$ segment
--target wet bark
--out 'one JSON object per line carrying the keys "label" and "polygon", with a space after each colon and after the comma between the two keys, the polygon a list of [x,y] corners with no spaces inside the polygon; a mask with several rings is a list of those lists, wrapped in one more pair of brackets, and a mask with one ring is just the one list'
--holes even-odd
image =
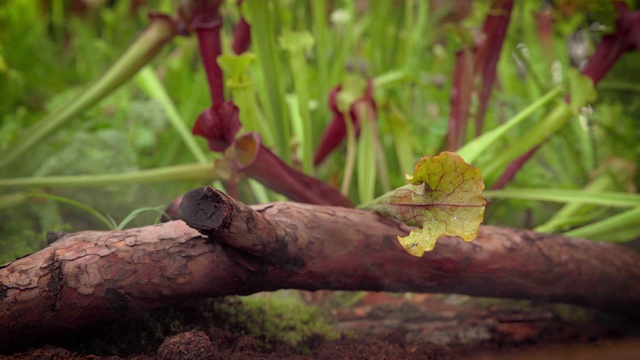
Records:
{"label": "wet bark", "polygon": [[482,226],[477,239],[470,243],[454,238],[441,239],[435,249],[420,259],[407,254],[395,238],[409,232],[411,228],[373,213],[354,209],[283,202],[248,207],[210,188],[201,188],[186,194],[180,209],[184,221],[173,221],[158,225],[120,231],[88,231],[64,235],[45,249],[0,267],[0,351],[6,351],[18,345],[109,320],[136,315],[143,311],[184,299],[253,293],[288,288],[307,289],[437,292],[572,303],[640,317],[640,288],[634,283],[640,275],[640,255],[634,251],[614,245],[514,229]]}

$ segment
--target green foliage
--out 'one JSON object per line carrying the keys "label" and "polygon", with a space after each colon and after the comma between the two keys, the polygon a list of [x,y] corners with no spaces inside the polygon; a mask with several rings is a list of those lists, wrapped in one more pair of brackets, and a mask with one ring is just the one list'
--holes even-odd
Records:
{"label": "green foliage", "polygon": [[[516,1],[480,137],[469,131],[460,149],[445,149],[456,52],[471,46],[487,14],[490,2],[473,2],[471,12],[454,17],[450,8],[419,0],[362,2],[347,0],[245,0],[239,10],[236,1],[228,0],[222,4],[224,56],[218,59],[225,74],[227,97],[238,105],[244,130],[259,132],[265,144],[287,162],[336,186],[355,203],[363,203],[405,183],[404,176],[422,156],[454,150],[483,173],[489,188],[516,157],[539,145],[540,149],[520,170],[505,190],[484,192],[491,202],[484,215],[484,223],[528,228],[621,243],[640,237],[637,166],[640,162],[640,89],[639,52],[624,54],[606,78],[595,89],[576,73],[574,64],[583,64],[602,35],[613,30],[614,17],[610,0],[580,1],[581,10],[567,13],[560,0],[551,11],[554,29],[546,41],[536,22],[544,1]],[[85,12],[72,12],[65,2],[6,0],[0,8],[0,164],[18,147],[26,148],[17,160],[0,168],[0,264],[44,247],[46,232],[105,228],[104,224],[81,209],[50,199],[62,197],[88,206],[113,228],[113,219],[123,219],[119,227],[154,223],[160,209],[174,198],[217,177],[210,164],[219,156],[209,152],[204,142],[189,133],[198,115],[211,105],[195,36],[174,38],[160,49],[155,59],[137,59],[142,71],[119,86],[108,85],[85,109],[58,121],[61,113],[98,86],[100,76],[110,72],[149,23],[145,14],[152,9],[175,14],[175,0],[149,1],[137,8],[126,1],[96,2]],[[112,324],[62,340],[66,347],[85,354],[128,356],[140,352],[153,353],[167,336],[194,329],[223,329],[233,336],[254,335],[264,349],[293,348],[301,352],[316,335],[331,339],[337,336],[317,308],[307,306],[289,295],[238,297],[185,303],[145,315],[140,321]],[[347,140],[320,167],[312,168],[312,154],[333,114],[327,105],[331,88],[342,86],[337,105],[347,118]],[[370,78],[378,111],[374,119],[364,114],[359,135],[350,120],[349,107],[363,92]],[[241,56],[231,55],[232,25],[243,15],[252,25],[253,46]],[[433,247],[439,235],[453,233],[433,226],[429,239],[413,233],[405,241],[416,256]],[[238,186],[244,202],[281,200],[254,181]],[[413,222],[417,226],[447,223],[442,211]],[[439,186],[415,173],[409,189]],[[42,136],[28,146],[19,141],[38,131]],[[476,234],[465,228],[452,232],[469,240]],[[43,119],[57,120],[46,128],[30,128]],[[131,63],[114,72],[133,76]],[[473,213],[474,231],[483,216]],[[49,198],[26,196],[33,192],[50,194]],[[472,99],[471,119],[477,108],[477,99]],[[345,302],[358,300],[360,295],[349,294]],[[615,163],[621,167],[600,171]],[[385,203],[381,212],[391,213]],[[473,195],[477,205],[483,198]]]}
{"label": "green foliage", "polygon": [[[203,176],[193,177],[179,184],[169,182],[151,187],[136,185],[135,171],[193,160],[187,151],[183,151],[180,139],[171,133],[169,118],[155,100],[142,96],[133,84],[126,84],[104,101],[71,120],[73,125],[49,133],[46,141],[39,141],[23,156],[29,161],[17,161],[0,171],[3,178],[35,180],[45,178],[45,187],[66,185],[61,176],[70,175],[69,182],[81,187],[85,175],[122,174],[129,178],[127,184],[118,186],[110,179],[94,182],[100,188],[86,189],[53,190],[55,194],[87,204],[102,213],[118,219],[139,208],[159,205],[163,207],[176,196],[201,183],[193,181]],[[66,107],[81,91],[75,86],[89,83],[104,71],[147,22],[145,7],[135,13],[121,3],[114,7],[95,8],[85,13],[57,13],[59,27],[49,28],[47,24],[53,15],[45,5],[35,2],[11,1],[0,9],[0,52],[3,65],[0,71],[0,151],[11,151],[19,138],[30,133],[27,129],[47,111]],[[47,204],[32,207],[33,199],[21,195],[21,201],[5,201],[6,197],[0,196],[0,216],[11,221],[0,230],[0,263],[42,248],[46,231],[74,230],[101,228],[90,216],[70,207],[50,206],[48,201],[39,200],[33,204]],[[158,216],[141,216],[128,225],[150,224]],[[4,188],[13,189],[29,186],[16,181]],[[59,176],[54,182],[48,181],[47,175]],[[26,191],[52,191],[38,187]],[[162,180],[164,173],[158,171],[155,178]],[[25,217],[24,221],[16,218],[20,215]]]}
{"label": "green foliage", "polygon": [[[400,3],[373,0],[363,7],[354,1],[251,1],[238,8],[235,0],[222,3],[224,56],[220,61],[226,76],[228,95],[239,105],[245,129],[260,132],[265,143],[287,162],[338,187],[358,204],[404,184],[403,176],[420,157],[445,150],[456,51],[469,47],[487,15],[489,2],[474,2],[470,13],[453,15],[447,7],[435,7],[427,1],[408,0]],[[19,159],[0,169],[0,217],[12,220],[0,224],[1,260],[5,261],[41,247],[45,231],[78,230],[100,226],[83,212],[49,201],[35,203],[23,194],[38,191],[74,199],[118,220],[135,210],[163,205],[192,187],[216,178],[192,162],[205,163],[216,159],[202,140],[196,140],[188,133],[199,113],[210,106],[205,75],[200,64],[197,42],[193,37],[172,39],[137,77],[100,98],[98,103],[50,129],[41,130],[43,137],[26,148]],[[599,98],[594,101],[588,85],[574,75],[573,63],[583,63],[601,36],[613,30],[614,16],[610,1],[580,2],[581,10],[572,12],[559,1],[552,10],[553,31],[544,42],[537,23],[542,1],[516,2],[498,66],[498,75],[480,138],[469,132],[459,153],[482,171],[489,188],[516,156],[539,144],[541,148],[519,171],[508,187],[520,189],[586,190],[604,176],[593,171],[616,157],[634,165],[640,163],[640,139],[637,52],[623,55],[608,76],[596,88]],[[8,0],[0,10],[0,155],[13,152],[37,121],[52,116],[94,85],[94,80],[110,68],[148,24],[146,13],[153,9],[175,13],[175,1],[149,1],[137,8],[125,1],[91,6],[84,12],[73,12],[61,1],[46,3]],[[597,224],[613,215],[637,220],[636,214],[597,205],[573,204],[567,210],[546,200],[496,195],[485,215],[486,223],[533,228],[546,224],[560,211],[548,231],[566,231],[592,225],[580,236],[602,233]],[[327,105],[329,90],[342,84],[341,103],[365,79],[372,79],[378,114],[364,124],[356,138],[356,128],[348,128],[348,140],[318,168],[311,168],[311,155],[332,115]],[[254,27],[251,55],[231,56],[232,25],[243,14]],[[245,201],[280,199],[252,182]],[[640,179],[636,174],[624,188],[613,184],[597,191],[636,192]],[[151,214],[130,224],[135,226],[155,220]],[[622,231],[630,226],[624,221],[613,223]],[[635,239],[631,231],[615,241]],[[564,96],[571,96],[571,105],[563,105]],[[597,199],[593,189],[583,197]],[[604,27],[589,26],[596,21]]]}
{"label": "green foliage", "polygon": [[[64,222],[58,214],[57,209],[44,206],[29,205],[27,206],[22,206],[16,211],[2,211],[3,220],[0,224],[0,255],[1,253],[0,263],[5,263],[14,259],[37,251],[46,246],[45,239],[45,233],[37,230],[45,224],[49,227],[49,231],[67,231],[71,230],[70,226]],[[36,217],[31,216],[36,212],[42,215]],[[54,224],[56,220],[60,221]]]}

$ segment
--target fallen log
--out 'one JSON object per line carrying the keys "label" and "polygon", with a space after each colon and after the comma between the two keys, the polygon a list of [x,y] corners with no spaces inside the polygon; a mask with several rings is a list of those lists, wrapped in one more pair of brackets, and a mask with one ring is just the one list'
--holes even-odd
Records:
{"label": "fallen log", "polygon": [[454,238],[441,238],[435,250],[420,258],[408,255],[395,238],[409,232],[412,228],[374,213],[354,209],[283,202],[248,207],[211,188],[200,188],[186,194],[181,206],[182,221],[173,221],[157,225],[119,231],[87,231],[64,235],[41,251],[0,266],[0,352],[6,352],[18,346],[109,320],[137,315],[144,311],[184,299],[254,293],[289,288],[306,289],[436,292],[572,303],[627,315],[640,316],[640,288],[635,283],[640,276],[640,254],[621,246],[509,228],[482,226],[477,239],[470,243]]}

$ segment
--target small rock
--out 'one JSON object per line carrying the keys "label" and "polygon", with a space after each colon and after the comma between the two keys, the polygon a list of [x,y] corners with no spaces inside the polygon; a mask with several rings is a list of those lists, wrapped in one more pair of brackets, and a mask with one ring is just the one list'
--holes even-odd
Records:
{"label": "small rock", "polygon": [[158,350],[157,355],[157,359],[162,360],[194,360],[215,359],[215,350],[208,336],[202,331],[190,331],[176,335],[165,340]]}

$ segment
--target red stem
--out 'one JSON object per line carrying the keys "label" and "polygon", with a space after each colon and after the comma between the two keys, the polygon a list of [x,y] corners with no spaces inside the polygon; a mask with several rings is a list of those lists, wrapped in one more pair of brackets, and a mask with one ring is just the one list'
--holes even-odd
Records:
{"label": "red stem", "polygon": [[205,69],[208,81],[212,103],[214,105],[221,104],[225,101],[224,96],[224,80],[221,68],[217,62],[217,57],[222,54],[222,50],[220,36],[221,21],[218,19],[213,21],[204,23],[200,23],[195,26],[198,38],[200,52]]}
{"label": "red stem", "polygon": [[504,172],[496,182],[492,185],[491,190],[495,190],[503,188],[506,184],[514,178],[516,174],[525,163],[536,153],[540,146],[536,146],[515,160],[508,166]]}
{"label": "red stem", "polygon": [[640,32],[640,12],[636,11],[634,12],[630,11],[625,3],[621,2],[616,2],[615,6],[619,16],[616,20],[616,32],[604,36],[596,48],[594,53],[587,63],[582,71],[583,74],[592,78],[594,85],[600,81],[613,66],[620,56],[627,51],[637,50],[640,45],[640,37],[637,32]]}
{"label": "red stem", "polygon": [[473,88],[473,54],[467,49],[457,52],[456,57],[456,63],[454,73],[454,85],[451,92],[451,111],[448,124],[447,149],[451,151],[457,150],[464,142],[468,119],[470,112],[471,100]]}
{"label": "red stem", "polygon": [[[328,104],[333,114],[332,119],[327,128],[314,155],[314,166],[317,166],[324,161],[329,154],[335,150],[346,137],[346,127],[344,115],[338,108],[337,101],[338,93],[343,89],[341,84],[330,91]],[[367,108],[372,119],[376,119],[377,109],[377,105],[373,96],[374,92],[372,79],[369,79],[367,87],[364,94],[351,105],[349,112],[351,120],[354,126],[356,137],[360,134],[360,112],[356,110],[360,104],[364,104]]]}
{"label": "red stem", "polygon": [[235,145],[237,165],[240,170],[269,188],[288,197],[290,200],[312,204],[353,207],[352,203],[327,183],[298,171],[290,167],[269,150],[261,144],[259,136],[253,133],[246,133],[236,139]]}
{"label": "red stem", "polygon": [[483,26],[483,32],[485,35],[485,39],[481,45],[476,48],[475,56],[476,68],[474,72],[475,77],[480,73],[482,80],[479,96],[479,104],[475,116],[475,132],[476,136],[481,134],[487,107],[493,85],[496,78],[496,71],[501,51],[510,21],[510,17],[513,6],[513,0],[504,1],[498,0],[493,2],[488,16]]}

